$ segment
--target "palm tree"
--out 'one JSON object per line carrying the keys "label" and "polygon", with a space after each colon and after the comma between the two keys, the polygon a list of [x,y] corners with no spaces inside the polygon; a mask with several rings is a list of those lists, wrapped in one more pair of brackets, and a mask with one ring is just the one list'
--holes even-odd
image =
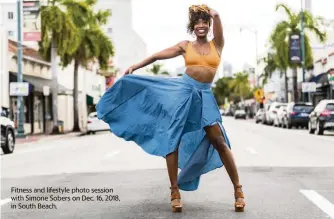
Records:
{"label": "palm tree", "polygon": [[260,76],[260,78],[264,78],[262,80],[262,83],[263,85],[267,83],[269,78],[271,78],[273,72],[277,70],[278,66],[275,59],[276,54],[267,53],[267,57],[264,57],[259,61],[265,63],[264,70],[263,68],[263,72]]}
{"label": "palm tree", "polygon": [[80,131],[79,123],[78,104],[78,72],[79,66],[87,67],[88,62],[97,60],[99,64],[100,68],[104,69],[108,67],[108,61],[114,54],[114,48],[110,40],[103,32],[99,26],[106,24],[110,15],[109,10],[101,10],[97,12],[93,12],[93,7],[97,1],[95,0],[83,0],[78,4],[74,4],[68,7],[69,14],[78,30],[79,41],[79,45],[74,53],[65,53],[62,57],[62,66],[67,66],[74,61],[74,90],[73,94],[74,120],[74,124],[73,131]]}
{"label": "palm tree", "polygon": [[166,75],[170,75],[168,71],[164,70],[163,69],[163,65],[158,63],[156,63],[152,65],[152,67],[147,69],[147,72],[153,73],[155,75],[163,74]]}
{"label": "palm tree", "polygon": [[238,95],[239,95],[242,102],[244,101],[244,97],[248,95],[250,91],[250,87],[248,79],[248,74],[243,72],[238,72],[235,76],[235,77],[229,85],[232,90]]}
{"label": "palm tree", "polygon": [[225,103],[225,98],[230,98],[232,91],[232,90],[229,86],[229,85],[233,80],[233,78],[229,77],[224,77],[222,78],[221,78],[215,83],[215,87],[213,88],[213,92],[216,100],[219,106]]}
{"label": "palm tree", "polygon": [[313,63],[313,58],[309,35],[308,34],[312,32],[321,42],[325,41],[326,37],[326,33],[320,32],[320,25],[317,19],[313,17],[310,13],[306,11],[300,12],[293,12],[287,5],[281,4],[276,5],[276,11],[281,8],[284,10],[288,18],[279,22],[274,29],[270,37],[270,41],[273,47],[276,51],[279,56],[275,59],[280,62],[278,63],[282,70],[286,67],[291,67],[293,70],[293,85],[294,101],[298,101],[297,84],[297,68],[302,66],[299,64],[293,64],[289,62],[289,49],[288,47],[291,34],[301,34],[301,28],[300,24],[301,18],[303,15],[304,22],[304,26],[305,58],[305,64],[306,68],[311,67]]}
{"label": "palm tree", "polygon": [[42,38],[39,44],[40,52],[47,60],[51,60],[52,82],[52,101],[53,123],[53,127],[52,134],[60,133],[57,126],[58,120],[58,115],[57,102],[58,92],[57,69],[57,62],[56,57],[64,55],[66,53],[73,53],[76,49],[78,45],[78,31],[75,25],[69,15],[67,9],[66,11],[66,6],[70,4],[76,4],[75,0],[49,0],[46,6],[41,6],[41,26]]}

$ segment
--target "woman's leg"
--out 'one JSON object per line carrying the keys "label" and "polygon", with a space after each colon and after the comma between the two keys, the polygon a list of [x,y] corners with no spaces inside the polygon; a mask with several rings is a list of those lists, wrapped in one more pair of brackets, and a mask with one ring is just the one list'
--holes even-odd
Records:
{"label": "woman's leg", "polygon": [[175,212],[181,212],[182,210],[181,196],[178,187],[177,179],[178,169],[178,150],[176,150],[176,151],[166,156],[166,158],[168,173],[171,185],[171,201],[172,211]]}
{"label": "woman's leg", "polygon": [[245,204],[241,187],[239,180],[238,172],[237,169],[233,156],[226,142],[219,125],[217,124],[218,125],[210,126],[206,127],[205,130],[210,141],[215,148],[217,150],[231,180],[234,186],[235,193],[236,199],[236,206],[245,206]]}
{"label": "woman's leg", "polygon": [[172,189],[178,186],[177,182],[178,166],[178,150],[177,150],[172,153],[167,155],[166,158],[168,173]]}

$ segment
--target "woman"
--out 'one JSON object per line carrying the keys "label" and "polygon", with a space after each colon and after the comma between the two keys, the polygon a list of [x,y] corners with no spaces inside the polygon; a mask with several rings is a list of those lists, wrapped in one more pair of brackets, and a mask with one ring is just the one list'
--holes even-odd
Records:
{"label": "woman", "polygon": [[[245,206],[244,197],[239,180],[237,169],[230,150],[230,143],[223,127],[218,107],[210,88],[220,61],[221,53],[224,46],[224,39],[221,21],[218,13],[205,5],[195,5],[190,7],[189,12],[188,32],[196,35],[195,42],[183,41],[172,47],[164,50],[153,55],[126,70],[125,76],[115,83],[103,96],[97,106],[98,118],[109,124],[112,132],[116,135],[128,141],[134,141],[145,151],[150,154],[166,158],[167,165],[171,186],[171,204],[173,212],[182,212],[181,196],[179,190],[192,191],[197,190],[201,175],[220,167],[224,164],[234,186],[235,196],[235,211],[243,211]],[[181,55],[185,58],[186,71],[182,78],[164,78],[132,75],[131,73],[158,60],[174,58]],[[212,41],[208,42],[207,36],[213,20],[213,31],[214,37]],[[178,177],[178,166],[181,170]]]}

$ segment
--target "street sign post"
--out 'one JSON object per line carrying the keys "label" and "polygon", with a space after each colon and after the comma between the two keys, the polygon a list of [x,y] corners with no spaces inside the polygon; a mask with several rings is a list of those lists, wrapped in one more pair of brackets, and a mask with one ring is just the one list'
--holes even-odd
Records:
{"label": "street sign post", "polygon": [[316,83],[314,82],[306,82],[302,83],[302,91],[303,93],[307,93],[316,92]]}
{"label": "street sign post", "polygon": [[[23,59],[22,40],[22,27],[21,23],[22,19],[21,13],[22,5],[22,0],[17,0],[17,31],[18,29],[17,38],[17,63],[18,67],[17,74],[17,81],[19,84],[23,82],[22,60]],[[19,115],[18,120],[17,137],[20,138],[24,138],[25,136],[24,123],[24,101],[22,95],[18,95],[18,103]]]}

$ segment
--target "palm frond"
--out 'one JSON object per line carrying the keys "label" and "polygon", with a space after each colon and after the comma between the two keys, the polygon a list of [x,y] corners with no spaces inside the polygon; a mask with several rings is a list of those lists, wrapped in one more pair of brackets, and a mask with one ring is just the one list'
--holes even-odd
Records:
{"label": "palm frond", "polygon": [[288,16],[290,21],[294,20],[295,19],[295,15],[293,13],[291,8],[284,4],[280,3],[281,4],[277,4],[276,7],[276,11],[277,11],[281,8],[283,8],[285,12]]}

